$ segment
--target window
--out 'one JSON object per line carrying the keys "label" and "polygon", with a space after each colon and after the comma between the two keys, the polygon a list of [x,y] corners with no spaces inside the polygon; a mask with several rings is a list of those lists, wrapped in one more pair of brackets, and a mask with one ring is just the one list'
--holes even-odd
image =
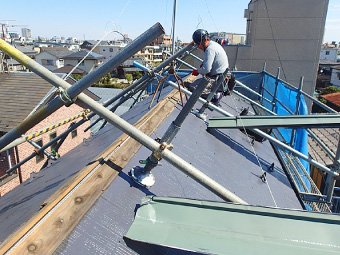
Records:
{"label": "window", "polygon": [[[54,132],[49,135],[50,139],[50,141],[54,139],[55,137],[56,139],[57,134],[58,133]],[[55,148],[57,144],[57,142],[53,143],[50,147],[51,150],[52,152]]]}
{"label": "window", "polygon": [[47,59],[42,59],[42,65],[53,65],[53,60]]}
{"label": "window", "polygon": [[76,137],[77,137],[77,129],[75,129],[71,131],[71,135],[72,139]]}
{"label": "window", "polygon": [[[42,152],[36,155],[36,163],[38,163],[42,161],[43,159],[44,161],[44,153]],[[41,138],[40,140],[35,141],[35,144],[36,142],[39,146],[43,146],[43,142]]]}
{"label": "window", "polygon": [[109,48],[111,49],[108,51],[113,52],[113,48]]}
{"label": "window", "polygon": [[326,51],[325,54],[325,55],[329,55],[330,53],[330,51]]}

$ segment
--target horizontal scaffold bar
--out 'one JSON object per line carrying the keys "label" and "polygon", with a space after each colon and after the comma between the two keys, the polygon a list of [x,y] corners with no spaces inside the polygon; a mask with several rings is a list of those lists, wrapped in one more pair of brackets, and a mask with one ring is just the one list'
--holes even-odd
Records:
{"label": "horizontal scaffold bar", "polygon": [[209,119],[209,128],[270,128],[340,128],[340,115],[336,115],[332,114],[333,115],[287,115],[265,116],[261,116],[257,115],[253,116],[244,116],[222,117],[217,117]]}

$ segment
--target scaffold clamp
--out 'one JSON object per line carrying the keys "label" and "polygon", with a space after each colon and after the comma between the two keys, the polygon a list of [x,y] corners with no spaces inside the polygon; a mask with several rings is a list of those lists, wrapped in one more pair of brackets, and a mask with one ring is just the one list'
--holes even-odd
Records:
{"label": "scaffold clamp", "polygon": [[59,87],[58,90],[59,95],[59,99],[63,102],[66,107],[68,107],[74,103],[74,100],[70,98],[66,91],[63,88]]}

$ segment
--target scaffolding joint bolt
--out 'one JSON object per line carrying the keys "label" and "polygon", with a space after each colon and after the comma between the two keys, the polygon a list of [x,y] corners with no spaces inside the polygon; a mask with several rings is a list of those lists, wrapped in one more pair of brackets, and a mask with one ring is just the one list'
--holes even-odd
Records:
{"label": "scaffolding joint bolt", "polygon": [[59,87],[58,89],[59,95],[59,99],[63,102],[66,107],[68,107],[74,103],[75,101],[75,99],[71,99],[67,93],[63,88]]}
{"label": "scaffolding joint bolt", "polygon": [[160,144],[160,145],[157,149],[153,151],[152,156],[158,160],[159,161],[163,158],[165,150],[166,149],[167,149],[171,151],[173,149],[173,145],[172,144],[168,144],[164,142],[165,143]]}

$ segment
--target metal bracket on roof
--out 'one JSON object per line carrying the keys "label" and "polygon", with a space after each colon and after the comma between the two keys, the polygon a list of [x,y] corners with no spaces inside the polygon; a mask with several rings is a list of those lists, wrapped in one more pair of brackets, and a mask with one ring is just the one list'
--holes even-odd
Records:
{"label": "metal bracket on roof", "polygon": [[158,161],[162,159],[164,154],[165,149],[167,149],[171,151],[173,149],[173,145],[171,144],[163,143],[155,150],[154,150],[152,154]]}
{"label": "metal bracket on roof", "polygon": [[149,156],[147,160],[140,160],[139,163],[144,164],[146,165],[143,167],[137,166],[132,168],[130,172],[129,173],[130,176],[135,182],[144,187],[149,188],[154,185],[155,181],[155,178],[151,171],[151,169],[158,165],[160,166],[159,161],[163,158],[165,149],[172,150],[173,146],[172,144],[168,144],[164,142],[155,150],[153,152],[151,156]]}
{"label": "metal bracket on roof", "polygon": [[63,102],[66,107],[68,107],[73,104],[75,100],[70,98],[66,91],[61,87],[58,88],[59,99]]}

